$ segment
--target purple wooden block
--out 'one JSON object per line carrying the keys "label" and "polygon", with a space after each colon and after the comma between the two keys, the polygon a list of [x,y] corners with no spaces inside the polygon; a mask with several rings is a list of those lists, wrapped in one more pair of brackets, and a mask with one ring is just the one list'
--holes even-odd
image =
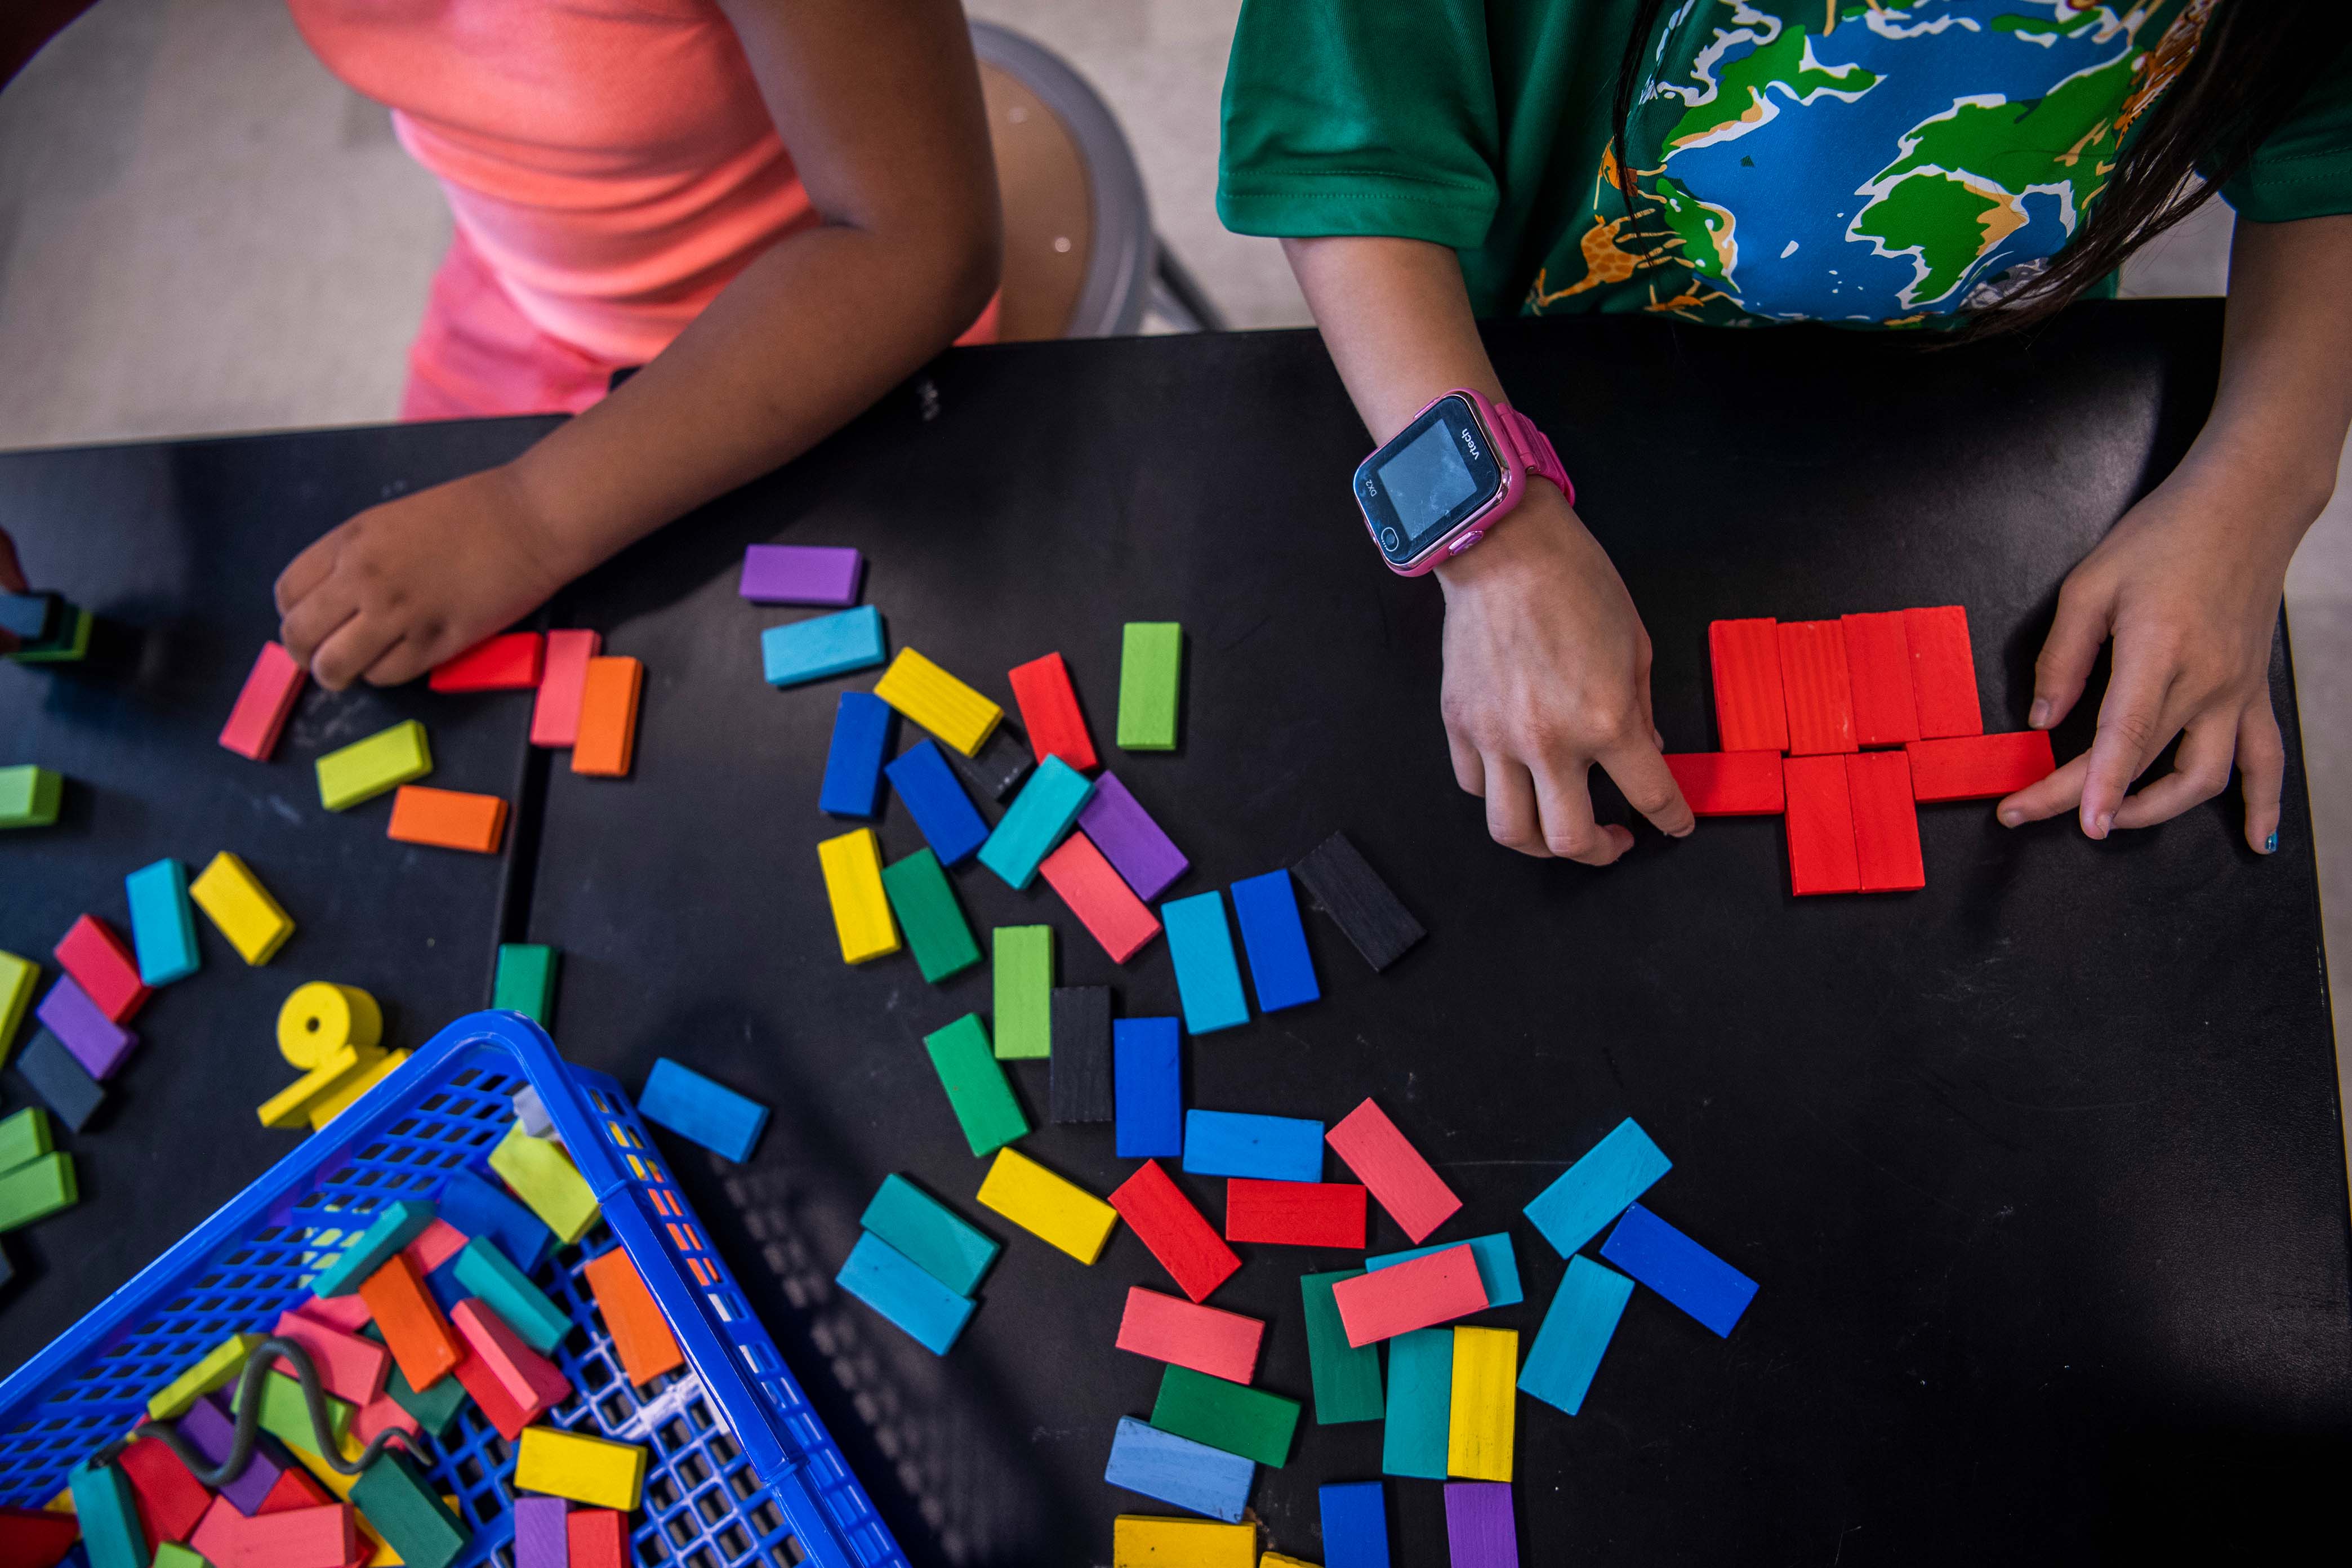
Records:
{"label": "purple wooden block", "polygon": [[64,1044],[92,1079],[102,1082],[117,1070],[137,1043],[137,1036],[107,1017],[70,975],[62,975],[36,1010],[41,1022]]}
{"label": "purple wooden block", "polygon": [[514,1568],[569,1568],[567,1528],[568,1503],[560,1497],[520,1497],[512,1505]]}
{"label": "purple wooden block", "polygon": [[1519,1568],[1510,1486],[1506,1483],[1478,1482],[1447,1482],[1444,1490],[1451,1568]]}
{"label": "purple wooden block", "polygon": [[[233,1446],[235,1423],[221,1394],[204,1395],[178,1422],[178,1431],[205,1457],[208,1464],[216,1466],[227,1459]],[[280,1479],[286,1465],[278,1457],[283,1452],[272,1438],[263,1434],[246,1469],[217,1491],[244,1515],[251,1518]]]}
{"label": "purple wooden block", "polygon": [[856,601],[863,559],[856,548],[754,544],[747,547],[739,589],[740,596],[751,602],[848,606]]}
{"label": "purple wooden block", "polygon": [[1077,826],[1097,847],[1141,900],[1153,900],[1189,867],[1189,861],[1117,777],[1106,769],[1097,778],[1091,797],[1077,817]]}

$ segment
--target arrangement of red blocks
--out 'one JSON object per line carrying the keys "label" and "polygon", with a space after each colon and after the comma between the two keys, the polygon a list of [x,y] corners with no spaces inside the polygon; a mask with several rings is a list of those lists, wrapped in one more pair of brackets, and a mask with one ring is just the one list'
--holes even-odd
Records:
{"label": "arrangement of red blocks", "polygon": [[1779,815],[1784,816],[1793,894],[1916,890],[1926,884],[1916,809],[1919,803],[1998,798],[2042,779],[2055,767],[2049,738],[2043,731],[1984,733],[1965,609],[1952,605],[1786,624],[1769,618],[1714,622],[1708,635],[1720,752],[1670,754],[1665,758],[1696,816]]}

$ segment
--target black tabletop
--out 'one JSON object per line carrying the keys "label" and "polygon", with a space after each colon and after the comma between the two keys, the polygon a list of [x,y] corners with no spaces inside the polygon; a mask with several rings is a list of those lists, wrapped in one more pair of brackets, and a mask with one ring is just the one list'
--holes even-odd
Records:
{"label": "black tabletop", "polygon": [[[46,1274],[0,1309],[0,1365],[20,1357],[268,1161],[250,1107],[283,1079],[268,1022],[297,979],[373,981],[415,1037],[480,996],[497,930],[563,947],[558,1044],[632,1086],[669,1054],[774,1106],[766,1142],[740,1166],[662,1134],[679,1179],[910,1554],[921,1564],[1108,1563],[1113,1514],[1172,1511],[1099,1480],[1117,1417],[1148,1415],[1160,1369],[1111,1348],[1125,1289],[1166,1279],[1124,1229],[1090,1269],[976,1207],[980,1177],[921,1051],[922,1034],[991,1002],[984,968],[932,988],[903,955],[853,970],[839,962],[814,846],[845,826],[815,809],[835,695],[870,675],[779,693],[761,680],[756,633],[804,612],[748,607],[734,594],[742,545],[766,540],[859,545],[890,633],[1007,701],[1006,668],[1055,648],[1068,658],[1104,755],[1192,858],[1177,896],[1284,865],[1344,827],[1430,928],[1430,939],[1382,975],[1309,914],[1324,1001],[1185,1045],[1187,1104],[1333,1120],[1374,1094],[1468,1201],[1440,1237],[1511,1231],[1528,1300],[1476,1320],[1532,1333],[1563,1268],[1519,1208],[1621,1117],[1636,1117],[1676,1162],[1651,1205],[1761,1284],[1727,1342],[1637,1291],[1580,1416],[1519,1401],[1517,1501],[1525,1562],[2071,1560],[2326,1522],[2352,1439],[2347,1199],[2304,775],[2291,767],[2280,854],[2245,853],[2234,798],[2100,846],[2059,823],[2009,834],[1979,805],[1923,810],[1927,889],[1915,895],[1792,900],[1776,822],[1717,820],[1605,871],[1521,859],[1486,843],[1480,805],[1454,788],[1437,720],[1439,593],[1383,573],[1353,521],[1344,480],[1367,442],[1311,335],[1263,334],[958,351],[810,456],[619,557],[556,606],[648,669],[635,773],[580,779],[520,748],[519,700],[312,696],[306,712],[425,716],[447,784],[514,789],[538,827],[499,905],[500,868],[384,844],[380,816],[321,822],[306,771],[322,736],[296,731],[271,771],[206,748],[268,617],[267,582],[295,545],[378,493],[497,460],[536,426],[457,426],[0,458],[0,521],[28,542],[52,516],[103,518],[44,577],[131,625],[193,627],[163,677],[0,675],[10,731],[100,784],[55,837],[11,836],[0,947],[40,952],[82,907],[119,914],[121,873],[160,854],[247,848],[305,928],[271,969],[247,975],[209,935],[205,973],[154,1003],[115,1123],[81,1139],[93,1202],[14,1241]],[[2212,392],[2219,317],[2206,304],[2085,307],[2036,339],[1937,351],[1831,331],[1696,332],[1653,321],[1505,322],[1489,338],[1514,398],[1553,434],[1654,638],[1658,721],[1676,749],[1710,747],[1705,624],[1953,602],[1969,606],[1989,723],[2021,726],[2033,654],[2064,571],[2183,450]],[[874,1188],[904,1171],[1008,1241],[962,1342],[937,1360],[831,1285]],[[972,925],[1053,924],[1061,984],[1112,984],[1129,1016],[1176,1010],[1164,942],[1116,967],[1043,886],[1016,895],[975,866],[955,879]],[[1131,757],[1111,747],[1122,622],[1180,619],[1188,635],[1181,750]],[[1275,1548],[1320,1558],[1315,1486],[1379,1474],[1380,1427],[1309,1422],[1287,1468],[1261,1473],[1252,1500]],[[1271,1321],[1261,1386],[1309,1394],[1297,1279],[1351,1255],[1251,1247],[1214,1303]],[[1124,1178],[1107,1127],[1040,1127],[1021,1147],[1098,1193]],[[1444,1561],[1439,1486],[1391,1485],[1400,1563]],[[141,595],[158,532],[191,561]],[[891,858],[921,843],[896,802],[878,826]],[[1012,1075],[1042,1124],[1045,1064]],[[2284,640],[2273,682],[2297,753]],[[1179,1178],[1214,1219],[1222,1184]]]}

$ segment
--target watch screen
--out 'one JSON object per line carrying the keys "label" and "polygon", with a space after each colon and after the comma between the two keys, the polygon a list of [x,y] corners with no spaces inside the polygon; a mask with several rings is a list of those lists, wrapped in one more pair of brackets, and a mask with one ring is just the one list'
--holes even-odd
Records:
{"label": "watch screen", "polygon": [[1477,490],[1455,442],[1454,433],[1444,422],[1433,424],[1405,444],[1374,471],[1406,535],[1418,536],[1438,523]]}
{"label": "watch screen", "polygon": [[1398,563],[1408,563],[1486,505],[1500,489],[1503,477],[1477,416],[1465,398],[1452,395],[1435,403],[1358,468],[1355,487],[1370,530],[1386,555]]}

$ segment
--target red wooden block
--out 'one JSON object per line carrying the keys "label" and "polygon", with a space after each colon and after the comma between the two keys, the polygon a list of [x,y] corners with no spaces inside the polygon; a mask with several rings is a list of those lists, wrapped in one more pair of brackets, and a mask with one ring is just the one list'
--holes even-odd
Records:
{"label": "red wooden block", "polygon": [[1156,1161],[1148,1160],[1123,1184],[1107,1199],[1192,1301],[1201,1302],[1240,1267],[1240,1260]]}
{"label": "red wooden block", "polygon": [[1856,744],[1863,747],[1895,746],[1921,737],[1913,689],[1910,651],[1902,611],[1842,616]]}
{"label": "red wooden block", "polygon": [[566,1517],[569,1568],[628,1568],[626,1521],[622,1514],[613,1510],[573,1508]]}
{"label": "red wooden block", "polygon": [[73,1514],[20,1508],[0,1508],[0,1568],[53,1568],[63,1560],[79,1538],[79,1525]]}
{"label": "red wooden block", "polygon": [[1775,752],[1753,751],[1668,754],[1664,758],[1695,816],[1722,816],[1778,815],[1783,810],[1781,754]]}
{"label": "red wooden block", "polygon": [[1984,731],[1966,611],[1958,605],[1907,609],[1904,612],[1906,637],[1910,654],[1914,693],[1921,739],[1980,735]]}
{"label": "red wooden block", "polygon": [[[152,1548],[158,1541],[184,1542],[201,1521],[211,1504],[213,1495],[165,1444],[154,1437],[140,1437],[127,1447],[117,1460],[134,1491],[142,1523]],[[0,1548],[0,1565],[15,1562],[5,1548]],[[5,1522],[0,1522],[0,1541],[5,1541]]]}
{"label": "red wooden block", "polygon": [[1460,1208],[1463,1203],[1373,1100],[1369,1098],[1326,1132],[1326,1142],[1412,1241],[1418,1244]]}
{"label": "red wooden block", "polygon": [[455,1368],[454,1375],[495,1429],[510,1443],[518,1440],[520,1432],[545,1412],[516,1402],[496,1374],[476,1355],[467,1354]]}
{"label": "red wooden block", "polygon": [[390,1356],[383,1345],[362,1336],[327,1326],[296,1311],[282,1312],[273,1330],[275,1336],[299,1343],[310,1356],[324,1388],[335,1397],[362,1408],[383,1394],[390,1370]]}
{"label": "red wooden block", "polygon": [[80,916],[53,950],[58,962],[108,1017],[120,1025],[133,1017],[152,993],[141,980],[135,959],[119,936],[92,914]]}
{"label": "red wooden block", "polygon": [[1851,752],[1856,749],[1850,680],[1842,626],[1832,620],[1779,624],[1777,632],[1789,737],[1788,752],[1798,755]]}
{"label": "red wooden block", "polygon": [[2047,731],[2030,731],[1920,741],[1906,746],[1915,798],[1925,803],[2000,797],[2040,781],[2054,770],[2054,756]]}
{"label": "red wooden block", "polygon": [[1083,832],[1074,832],[1038,866],[1041,874],[1115,962],[1123,963],[1160,931],[1160,922]]}
{"label": "red wooden block", "polygon": [[287,1467],[256,1508],[252,1518],[329,1505],[334,1500],[308,1471],[297,1464]]}
{"label": "red wooden block", "polygon": [[1709,644],[1719,742],[1726,752],[1759,750],[1780,752],[1788,749],[1789,735],[1775,622],[1769,618],[1712,622],[1709,626]]}
{"label": "red wooden block", "polygon": [[394,1257],[360,1286],[360,1292],[394,1361],[414,1389],[424,1391],[455,1370],[466,1357],[466,1349],[426,1289],[413,1261],[404,1253]]}
{"label": "red wooden block", "polygon": [[533,631],[495,635],[431,670],[427,685],[435,691],[457,692],[532,689],[541,683],[544,651],[541,635]]}
{"label": "red wooden block", "polygon": [[1333,1295],[1350,1347],[1360,1347],[1408,1331],[1430,1327],[1475,1313],[1488,1304],[1472,1248],[1464,1244],[1334,1283]]}
{"label": "red wooden block", "polygon": [[1097,766],[1097,756],[1061,654],[1055,652],[1011,669],[1008,676],[1034,753],[1040,763],[1048,755],[1058,755],[1071,767],[1086,771]]}
{"label": "red wooden block", "polygon": [[216,1497],[187,1543],[214,1568],[229,1568],[230,1564],[240,1560],[242,1532],[248,1521],[227,1499]]}
{"label": "red wooden block", "polygon": [[1925,879],[1916,805],[1913,798],[1908,759],[1903,752],[1883,751],[1852,754],[1845,758],[1850,802],[1854,828],[1859,891],[1867,892],[1904,891],[1923,889]]}
{"label": "red wooden block", "polygon": [[266,642],[251,668],[219,737],[219,745],[260,763],[268,761],[305,682],[305,670],[280,644]]}
{"label": "red wooden block", "polygon": [[1129,1291],[1116,1342],[1117,1348],[1244,1384],[1252,1382],[1265,1326],[1262,1321],[1133,1287]]}
{"label": "red wooden block", "polygon": [[1228,1180],[1225,1232],[1227,1240],[1253,1243],[1363,1249],[1366,1232],[1366,1188],[1353,1184],[1328,1184],[1233,1178]]}
{"label": "red wooden block", "polygon": [[536,1405],[540,1412],[552,1407],[570,1395],[572,1384],[560,1369],[530,1348],[488,1305],[476,1298],[460,1300],[451,1314],[453,1323],[473,1353],[500,1383],[515,1404],[528,1407]]}
{"label": "red wooden block", "polygon": [[1801,895],[1859,891],[1860,874],[1846,769],[1840,755],[1790,757],[1784,762],[1785,822],[1792,893]]}

